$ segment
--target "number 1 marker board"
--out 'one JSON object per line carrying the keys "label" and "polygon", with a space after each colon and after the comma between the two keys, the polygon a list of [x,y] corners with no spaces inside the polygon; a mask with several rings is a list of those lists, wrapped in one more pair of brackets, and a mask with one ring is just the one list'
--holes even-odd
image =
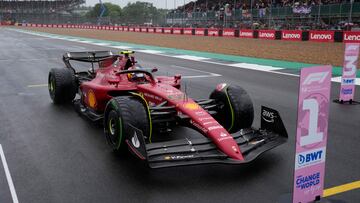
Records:
{"label": "number 1 marker board", "polygon": [[323,194],[324,179],[325,171],[325,163],[327,136],[328,124],[330,91],[331,87],[332,66],[317,66],[319,67],[303,68],[301,71],[299,92],[296,146],[295,169],[294,175],[293,198],[293,203],[300,203],[310,202],[320,198]]}

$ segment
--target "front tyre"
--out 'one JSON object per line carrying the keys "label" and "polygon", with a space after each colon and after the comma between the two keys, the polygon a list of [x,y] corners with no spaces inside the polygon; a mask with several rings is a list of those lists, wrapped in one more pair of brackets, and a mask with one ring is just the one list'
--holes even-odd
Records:
{"label": "front tyre", "polygon": [[48,78],[48,85],[49,93],[51,98],[55,104],[59,104],[70,103],[75,97],[77,91],[77,87],[74,73],[71,69],[65,68],[54,68],[50,70]]}
{"label": "front tyre", "polygon": [[241,129],[246,128],[251,128],[254,118],[254,112],[252,100],[245,90],[242,87],[235,85],[219,84],[217,88],[210,94],[210,99],[214,99],[218,106],[217,114],[214,117],[224,128],[228,130],[229,133],[233,133],[237,132]]}
{"label": "front tyre", "polygon": [[150,135],[150,124],[148,116],[148,112],[146,106],[140,100],[133,96],[121,96],[113,98],[109,101],[106,107],[104,118],[104,129],[105,135],[109,144],[114,151],[126,151],[127,147],[125,141],[126,139],[130,140],[129,134],[132,130],[129,124],[142,131],[144,138],[148,138]]}

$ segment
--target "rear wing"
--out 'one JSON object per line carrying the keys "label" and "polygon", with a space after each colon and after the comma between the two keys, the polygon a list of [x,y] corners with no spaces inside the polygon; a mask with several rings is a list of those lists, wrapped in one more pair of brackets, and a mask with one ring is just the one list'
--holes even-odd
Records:
{"label": "rear wing", "polygon": [[70,61],[70,60],[83,62],[94,63],[98,63],[104,61],[108,59],[110,60],[114,59],[114,56],[118,56],[109,51],[90,51],[86,52],[68,52],[63,55],[63,60],[66,66],[71,69],[75,69],[71,66]]}

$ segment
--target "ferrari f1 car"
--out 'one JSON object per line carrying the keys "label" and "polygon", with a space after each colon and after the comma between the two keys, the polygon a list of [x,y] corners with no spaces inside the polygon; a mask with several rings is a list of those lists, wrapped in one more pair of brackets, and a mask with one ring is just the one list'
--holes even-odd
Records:
{"label": "ferrari f1 car", "polygon": [[[117,151],[128,150],[141,160],[146,160],[151,168],[157,168],[187,165],[217,163],[234,164],[248,163],[264,152],[282,144],[287,141],[287,132],[277,111],[266,107],[262,107],[261,114],[261,129],[253,128],[254,111],[252,102],[246,91],[238,85],[219,84],[210,95],[209,99],[195,100],[188,97],[181,89],[181,75],[176,75],[172,77],[156,76],[152,74],[158,70],[139,68],[131,52],[127,51],[116,54],[109,51],[96,51],[94,52],[71,52],[64,54],[63,58],[66,68],[51,69],[49,73],[48,82],[50,96],[55,104],[73,103],[77,111],[91,120],[103,123],[105,136],[110,146]],[[91,64],[91,69],[87,71],[76,71],[69,61],[87,62]],[[170,140],[165,138],[178,128],[187,128],[187,133],[180,139]]]}

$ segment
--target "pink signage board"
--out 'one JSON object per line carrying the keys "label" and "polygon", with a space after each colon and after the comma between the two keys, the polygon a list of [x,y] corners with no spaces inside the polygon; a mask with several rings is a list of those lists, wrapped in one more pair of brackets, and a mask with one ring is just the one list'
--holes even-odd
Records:
{"label": "pink signage board", "polygon": [[293,203],[305,203],[313,201],[323,195],[323,191],[325,170],[325,163],[327,136],[331,82],[332,70],[332,66],[317,66],[319,67],[303,68],[301,71],[300,80],[298,108],[296,146],[295,167],[293,193]]}
{"label": "pink signage board", "polygon": [[343,70],[341,82],[340,95],[339,100],[342,101],[352,101],[354,98],[355,89],[356,75],[358,58],[359,52],[359,48],[360,44],[356,43],[347,43],[345,47],[344,60]]}

